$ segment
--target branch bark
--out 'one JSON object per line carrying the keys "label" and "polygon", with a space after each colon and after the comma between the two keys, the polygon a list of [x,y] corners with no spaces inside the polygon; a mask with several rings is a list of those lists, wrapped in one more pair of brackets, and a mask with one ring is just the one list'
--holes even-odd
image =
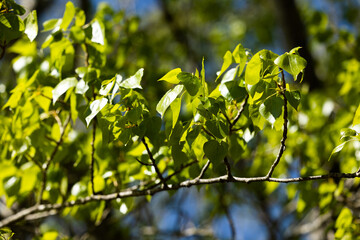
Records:
{"label": "branch bark", "polygon": [[163,186],[157,188],[145,190],[127,190],[104,195],[93,195],[82,198],[78,198],[77,200],[69,201],[58,204],[43,204],[35,205],[20,211],[0,221],[0,228],[4,227],[10,224],[15,223],[20,221],[29,215],[42,212],[48,212],[52,210],[60,210],[67,207],[71,207],[85,204],[96,201],[109,201],[117,199],[132,197],[136,197],[156,194],[160,192],[177,190],[181,188],[189,187],[197,185],[208,185],[212,184],[233,182],[238,183],[272,182],[285,183],[294,183],[327,179],[360,178],[360,173],[354,172],[356,173],[331,173],[324,175],[320,175],[291,178],[282,178],[252,177],[251,178],[235,177],[229,179],[228,175],[224,175],[219,177],[204,179],[193,179],[184,181],[178,184]]}

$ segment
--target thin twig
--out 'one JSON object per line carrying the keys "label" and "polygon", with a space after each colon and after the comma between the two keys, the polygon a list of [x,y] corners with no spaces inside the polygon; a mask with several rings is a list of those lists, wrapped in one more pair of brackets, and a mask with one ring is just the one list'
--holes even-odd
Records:
{"label": "thin twig", "polygon": [[198,177],[195,178],[197,181],[201,179],[204,175],[210,164],[210,160],[208,160],[202,169]]}
{"label": "thin twig", "polygon": [[168,187],[165,180],[162,175],[160,171],[152,154],[149,148],[147,143],[146,142],[145,138],[144,136],[141,140],[145,147],[149,157],[156,172],[160,180],[163,184],[166,189]]}
{"label": "thin twig", "polygon": [[5,53],[6,46],[0,45],[1,52],[0,56],[0,60],[1,59],[4,57]]}
{"label": "thin twig", "polygon": [[207,134],[215,139],[217,138],[203,126],[202,125],[202,130]]}
{"label": "thin twig", "polygon": [[71,201],[53,204],[45,204],[35,205],[20,211],[0,221],[0,228],[19,221],[31,214],[52,210],[60,210],[64,208],[87,204],[87,203],[97,201],[109,201],[123,198],[144,196],[149,195],[153,195],[159,192],[177,190],[181,188],[189,187],[197,185],[206,185],[231,182],[244,183],[265,182],[294,183],[319,180],[324,179],[331,179],[329,178],[337,179],[350,178],[348,179],[360,178],[360,173],[331,173],[324,175],[319,175],[303,177],[289,178],[275,178],[257,177],[247,178],[233,177],[233,179],[229,180],[227,174],[219,177],[206,179],[193,179],[184,181],[178,184],[170,185],[166,188],[163,186],[159,188],[155,188],[150,190],[130,190],[122,191],[105,195],[93,195]]}
{"label": "thin twig", "polygon": [[[183,170],[188,167],[199,161],[196,160],[194,161],[193,161],[181,166],[182,167],[178,169],[168,176],[163,179],[167,182],[168,181],[174,176],[178,174]],[[147,190],[150,189],[154,188],[160,185],[162,183],[160,182],[161,183],[156,183],[153,185],[146,188]],[[144,187],[144,184],[143,185]]]}
{"label": "thin twig", "polygon": [[[54,149],[50,156],[42,166],[41,168],[42,174],[42,182],[39,196],[38,197],[37,203],[40,204],[42,200],[43,194],[45,190],[46,186],[47,178],[47,172],[49,167],[51,163],[55,157],[56,153],[57,153],[59,148],[63,142],[63,138],[66,130],[66,128],[70,121],[71,117],[70,114],[65,121],[66,122],[62,125],[61,121],[59,122],[58,123],[60,128],[60,139],[58,140]],[[58,122],[59,120],[60,119],[55,118]]]}
{"label": "thin twig", "polygon": [[281,69],[282,80],[281,93],[283,97],[284,101],[284,110],[283,121],[284,119],[283,128],[283,135],[281,141],[281,145],[277,156],[275,160],[270,168],[268,174],[267,172],[266,178],[270,178],[272,176],[273,172],[280,161],[281,158],[286,148],[286,147],[285,143],[287,138],[287,134],[288,128],[287,130],[288,118],[287,99],[285,95],[286,87],[286,83],[284,73],[281,68],[280,71]]}
{"label": "thin twig", "polygon": [[236,124],[240,118],[245,109],[245,107],[247,103],[249,96],[250,95],[247,95],[244,100],[243,103],[242,103],[240,108],[232,123],[230,125],[230,132],[233,131],[234,131],[233,128]]}
{"label": "thin twig", "polygon": [[135,158],[137,162],[138,162],[142,165],[148,166],[152,166],[154,164],[150,163],[145,163],[141,161],[137,158]]}
{"label": "thin twig", "polygon": [[229,180],[233,178],[231,171],[231,167],[229,162],[226,156],[224,159],[224,161],[226,168],[227,173]]}
{"label": "thin twig", "polygon": [[220,110],[223,115],[226,119],[229,124],[231,125],[232,124],[230,119],[229,118],[226,113],[225,113],[221,110]]}

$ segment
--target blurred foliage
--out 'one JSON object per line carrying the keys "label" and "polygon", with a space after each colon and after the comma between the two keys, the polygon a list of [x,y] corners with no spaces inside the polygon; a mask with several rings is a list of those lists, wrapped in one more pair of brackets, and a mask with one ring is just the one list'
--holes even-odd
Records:
{"label": "blurred foliage", "polygon": [[[152,163],[140,139],[147,139],[160,171],[170,175],[194,158],[199,161],[169,180],[171,184],[197,177],[209,158],[211,165],[204,178],[214,177],[226,173],[222,160],[225,155],[229,159],[233,175],[248,177],[265,175],[276,157],[281,140],[283,119],[282,101],[285,95],[289,102],[289,130],[285,153],[274,173],[274,177],[319,175],[331,172],[356,172],[359,168],[360,148],[359,139],[360,107],[358,99],[360,93],[359,26],[359,4],[355,1],[324,0],[317,3],[298,1],[299,10],[306,27],[310,49],[315,61],[316,73],[325,84],[323,89],[309,91],[306,85],[293,82],[306,66],[296,49],[277,57],[289,49],[283,49],[284,39],[275,15],[276,1],[227,1],[160,1],[159,9],[141,19],[100,3],[93,20],[85,19],[85,12],[68,2],[62,18],[45,21],[41,30],[48,35],[44,42],[33,41],[38,32],[36,11],[23,20],[19,17],[25,11],[12,0],[2,0],[0,18],[1,75],[0,92],[0,169],[0,194],[7,210],[16,211],[36,204],[41,191],[45,164],[50,163],[46,172],[46,186],[41,197],[43,202],[58,203],[84,197],[92,193],[89,175],[89,165],[92,160],[92,127],[96,121],[95,143],[94,190],[102,195],[143,183],[148,184],[158,178],[153,168],[143,163]],[[357,239],[359,235],[359,179],[330,179],[285,185],[274,183],[232,184],[201,187],[195,195],[200,196],[201,206],[190,220],[179,205],[185,202],[183,193],[163,199],[160,207],[149,209],[150,197],[130,198],[107,202],[96,202],[64,209],[57,217],[11,226],[16,240],[30,236],[36,239],[68,239],[81,234],[89,238],[141,238],[148,234],[161,236],[160,222],[151,211],[163,212],[163,207],[183,221],[173,229],[174,236],[179,236],[188,225],[207,228],[234,206],[245,205],[256,210],[269,239],[300,239],[304,236],[314,239]],[[234,119],[247,94],[251,96],[235,126],[231,126],[226,118]],[[279,86],[279,67],[288,72],[286,91]],[[0,230],[0,238],[11,238],[11,230]],[[286,64],[295,60],[297,69]],[[274,208],[280,209],[278,214],[274,214]],[[243,216],[231,215],[236,220]],[[306,227],[310,223],[317,227]]]}

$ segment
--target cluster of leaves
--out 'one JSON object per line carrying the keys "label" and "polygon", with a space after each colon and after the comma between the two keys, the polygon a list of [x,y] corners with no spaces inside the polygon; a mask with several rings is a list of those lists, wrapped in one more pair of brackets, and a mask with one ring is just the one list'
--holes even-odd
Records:
{"label": "cluster of leaves", "polygon": [[[231,177],[240,174],[255,174],[248,177],[265,176],[262,181],[270,178],[284,151],[289,125],[296,125],[300,106],[300,91],[285,81],[285,77],[297,81],[303,77],[306,61],[299,55],[297,47],[281,55],[276,54],[269,50],[262,50],[253,55],[240,44],[234,50],[225,52],[222,67],[214,81],[205,79],[205,64],[203,59],[200,71],[184,72],[179,68],[172,70],[158,80],[174,85],[158,102],[154,112],[143,92],[141,81],[147,69],[138,68],[126,77],[123,71],[109,66],[112,47],[106,34],[113,27],[107,17],[112,12],[104,6],[91,22],[86,23],[84,12],[68,1],[63,18],[46,21],[43,25],[43,31],[50,33],[38,51],[35,40],[37,33],[36,12],[29,14],[24,23],[18,16],[24,13],[22,8],[12,1],[3,0],[1,4],[1,31],[6,28],[9,33],[0,36],[3,53],[6,48],[20,55],[13,61],[13,67],[17,74],[17,85],[13,90],[0,115],[2,134],[0,138],[0,169],[0,196],[6,196],[6,205],[11,208],[15,203],[28,207],[41,203],[60,204],[89,197],[133,190],[138,191],[169,188],[190,179],[197,180],[201,177],[215,178],[227,175],[227,180],[232,181]],[[96,223],[101,222],[106,203],[102,201],[93,201],[84,206],[74,206],[64,209],[62,214],[84,219],[90,219]],[[355,235],[357,231],[349,209],[343,208],[335,225],[338,237],[344,236],[349,228]],[[326,183],[320,186],[319,194],[321,209],[330,208],[336,186],[332,183]],[[119,198],[111,203],[123,213],[130,211],[135,205],[135,198]],[[308,201],[311,185],[305,185],[300,194],[298,208],[299,213],[313,206]],[[257,138],[265,137],[271,145],[281,145],[276,162],[274,154],[268,154],[261,149],[269,146],[257,146]],[[352,129],[344,129],[341,135],[344,142],[332,151],[339,152],[348,141],[359,141],[358,133]],[[289,154],[300,155],[290,137],[307,140],[305,134],[289,131]],[[315,163],[307,163],[303,174],[317,173]],[[287,173],[286,164],[282,164],[276,176]],[[290,199],[296,198],[293,184],[288,189]],[[277,186],[266,183],[266,192],[271,193]],[[359,123],[360,109],[353,120],[354,125]],[[252,159],[254,150],[264,153]],[[208,82],[216,82],[216,87],[211,89]],[[305,99],[304,103],[312,107],[309,99]],[[10,47],[9,42],[21,38]],[[261,157],[270,161],[255,161]],[[310,152],[313,146],[307,146]],[[245,168],[237,168],[239,164]]]}

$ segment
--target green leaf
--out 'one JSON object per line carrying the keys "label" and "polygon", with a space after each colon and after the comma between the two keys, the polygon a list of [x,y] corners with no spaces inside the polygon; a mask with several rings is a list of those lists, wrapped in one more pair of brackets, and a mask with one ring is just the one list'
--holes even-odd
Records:
{"label": "green leaf", "polygon": [[77,99],[76,94],[72,92],[70,98],[70,100],[71,118],[74,124],[75,124],[76,120],[78,116],[78,112],[76,108],[77,104]]}
{"label": "green leaf", "polygon": [[172,112],[172,127],[174,128],[175,125],[178,119],[180,113],[181,107],[181,99],[179,98],[175,98],[175,99],[170,105]]}
{"label": "green leaf", "polygon": [[336,221],[335,226],[337,228],[347,228],[351,226],[353,219],[353,215],[350,209],[346,207],[343,207]]}
{"label": "green leaf", "polygon": [[89,88],[88,84],[82,79],[80,80],[79,81],[76,86],[75,93],[78,94],[85,94],[86,92]]}
{"label": "green leaf", "polygon": [[98,99],[92,102],[90,105],[91,114],[85,118],[88,127],[93,118],[100,112],[102,108],[104,108],[108,101],[108,99],[106,98],[100,98],[102,99]]}
{"label": "green leaf", "polygon": [[174,69],[170,71],[157,81],[164,81],[174,84],[178,84],[180,81],[177,77],[178,74],[181,73],[181,69],[179,68],[175,68],[177,69]]}
{"label": "green leaf", "polygon": [[286,71],[292,75],[295,81],[296,81],[299,73],[304,71],[305,67],[306,67],[307,63],[305,59],[298,55],[297,51],[294,51],[294,48],[290,53],[286,53],[282,55],[275,59],[274,63],[278,66]]}
{"label": "green leaf", "polygon": [[206,97],[208,96],[208,88],[205,78],[205,73],[204,58],[202,60],[201,78],[201,84],[203,92],[203,96]]}
{"label": "green leaf", "polygon": [[269,122],[272,124],[274,124],[276,120],[276,119],[280,117],[282,112],[282,109],[284,102],[282,98],[276,96],[272,96],[264,101],[265,102],[261,104],[259,110],[260,114]]}
{"label": "green leaf", "polygon": [[192,74],[190,73],[182,72],[178,74],[177,77],[184,85],[187,91],[191,96],[195,96],[198,92],[201,86],[201,82],[199,78]]}
{"label": "green leaf", "polygon": [[131,89],[137,88],[142,89],[141,85],[140,84],[143,74],[144,70],[145,69],[141,68],[134,75],[127,79],[123,80],[119,83],[118,83],[120,87],[124,88]]}
{"label": "green leaf", "polygon": [[61,29],[66,30],[67,28],[70,24],[75,15],[75,9],[74,4],[70,1],[66,3],[65,11],[63,17],[62,22],[60,26]]}
{"label": "green leaf", "polygon": [[91,41],[99,44],[104,45],[105,39],[104,28],[96,18],[92,23],[91,25],[92,33]]}
{"label": "green leaf", "polygon": [[247,56],[244,47],[240,44],[238,44],[234,50],[232,54],[234,59],[237,64],[239,64],[239,75],[241,74],[244,69],[245,66],[247,61]]}
{"label": "green leaf", "polygon": [[83,42],[85,39],[85,33],[83,29],[81,27],[77,26],[73,26],[72,28],[71,26],[70,33],[70,37],[73,39],[75,43],[83,43]]}
{"label": "green leaf", "polygon": [[43,25],[44,29],[43,30],[44,32],[52,30],[60,26],[62,21],[62,19],[51,19],[49,20],[44,22]]}
{"label": "green leaf", "polygon": [[22,36],[24,29],[25,29],[24,24],[20,17],[11,13],[2,13],[4,14],[0,14],[0,42],[4,45],[8,44],[9,43],[13,40],[18,38]]}
{"label": "green leaf", "polygon": [[297,111],[298,111],[298,107],[300,103],[301,99],[301,96],[299,91],[292,91],[290,92],[286,91],[285,94],[286,98],[291,106]]}
{"label": "green leaf", "polygon": [[75,26],[80,27],[81,27],[85,24],[86,20],[86,16],[84,10],[78,8],[76,9],[75,20]]}
{"label": "green leaf", "polygon": [[261,78],[260,74],[262,69],[262,62],[260,58],[260,52],[259,52],[255,54],[248,63],[246,68],[245,75],[245,82],[250,85],[254,85],[258,83],[259,82]]}
{"label": "green leaf", "polygon": [[63,80],[54,88],[52,92],[53,96],[53,104],[55,104],[55,103],[61,95],[65,93],[68,89],[76,86],[78,82],[76,78],[75,77],[71,77]]}
{"label": "green leaf", "polygon": [[203,149],[206,156],[214,165],[217,165],[222,164],[225,157],[227,153],[227,148],[228,148],[226,143],[222,141],[221,144],[218,141],[214,140],[210,140],[204,144]]}
{"label": "green leaf", "polygon": [[360,105],[359,105],[356,111],[355,116],[354,116],[352,125],[354,126],[358,124],[360,124]]}
{"label": "green leaf", "polygon": [[38,33],[38,28],[37,15],[36,10],[33,10],[26,18],[24,21],[25,25],[25,33],[28,37],[31,42],[35,39]]}
{"label": "green leaf", "polygon": [[335,147],[329,157],[328,162],[331,159],[332,155],[341,151],[347,143],[355,141],[358,141],[358,139],[354,139],[352,138],[342,143]]}
{"label": "green leaf", "polygon": [[113,87],[115,83],[115,78],[113,78],[109,83],[107,80],[105,85],[103,85],[105,81],[103,81],[101,88],[99,91],[99,94],[103,96],[107,96]]}
{"label": "green leaf", "polygon": [[357,132],[355,130],[348,128],[343,128],[345,129],[341,129],[340,134],[341,138],[340,136],[340,140],[348,140],[349,137],[352,137],[357,135]]}
{"label": "green leaf", "polygon": [[274,65],[273,61],[278,55],[268,50],[261,50],[253,56],[247,65],[245,75],[245,82],[250,85],[254,85],[258,83],[265,74],[266,76],[266,71],[271,71]]}
{"label": "green leaf", "polygon": [[206,121],[205,125],[208,131],[213,134],[216,138],[223,139],[225,136],[222,132],[220,128],[219,122],[215,120],[210,120]]}
{"label": "green leaf", "polygon": [[170,105],[177,97],[181,92],[182,91],[184,86],[182,85],[177,85],[172,89],[165,93],[165,94],[161,99],[157,105],[156,108],[157,112],[159,112],[162,117],[167,109]]}
{"label": "green leaf", "polygon": [[103,177],[99,175],[98,175],[94,177],[94,189],[95,193],[99,192],[104,190],[105,186],[105,181]]}
{"label": "green leaf", "polygon": [[16,176],[11,176],[13,177],[10,177],[3,179],[3,186],[5,191],[8,196],[12,196],[17,195],[20,189],[21,185],[21,178],[20,178]]}
{"label": "green leaf", "polygon": [[14,1],[11,1],[11,8],[12,8],[14,13],[18,15],[23,15],[27,12],[26,11],[22,6],[18,4]]}
{"label": "green leaf", "polygon": [[228,68],[232,63],[233,59],[232,53],[229,51],[227,51],[223,58],[223,64],[221,69],[216,79],[216,82],[217,80]]}
{"label": "green leaf", "polygon": [[188,159],[187,155],[183,152],[180,146],[176,145],[174,146],[173,146],[171,151],[172,157],[174,161],[174,166],[176,169],[180,168],[183,164],[187,163]]}

